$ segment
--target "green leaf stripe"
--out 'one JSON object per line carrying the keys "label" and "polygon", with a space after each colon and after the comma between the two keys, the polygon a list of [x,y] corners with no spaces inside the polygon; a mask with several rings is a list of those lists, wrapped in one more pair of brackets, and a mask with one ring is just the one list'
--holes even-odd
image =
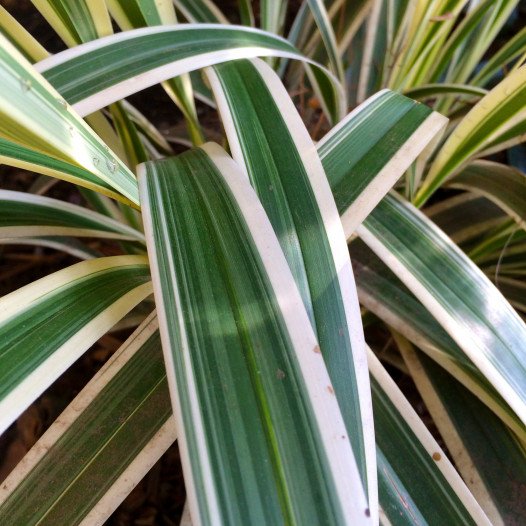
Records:
{"label": "green leaf stripe", "polygon": [[262,60],[228,62],[214,67],[213,72],[207,72],[227,133],[234,159],[243,167],[263,206],[275,231],[299,290],[315,331],[333,384],[360,470],[364,487],[371,500],[375,501],[374,441],[369,389],[359,308],[347,249],[334,201],[311,139],[279,78]]}

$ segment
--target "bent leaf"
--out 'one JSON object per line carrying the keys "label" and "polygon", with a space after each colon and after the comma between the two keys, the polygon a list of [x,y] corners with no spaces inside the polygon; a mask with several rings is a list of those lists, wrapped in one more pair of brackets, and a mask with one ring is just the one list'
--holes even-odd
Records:
{"label": "bent leaf", "polygon": [[[40,394],[99,338],[103,335],[130,310],[151,293],[150,277],[146,258],[142,256],[115,256],[82,262],[47,276],[1,298],[0,305],[0,432],[5,430],[10,423]],[[84,301],[78,302],[80,296]]]}
{"label": "bent leaf", "polygon": [[109,186],[135,204],[138,202],[136,181],[134,176],[126,167],[107,147],[83,120],[76,115],[57,92],[45,81],[13,46],[0,34],[0,79],[2,86],[0,93],[0,135],[4,138],[28,149],[79,167],[91,173],[101,186]]}
{"label": "bent leaf", "polygon": [[342,110],[343,93],[337,79],[326,70],[302,55],[287,41],[272,34],[251,28],[208,24],[180,24],[176,26],[160,26],[128,31],[66,50],[40,62],[36,67],[73,107],[80,115],[86,115],[140,90],[176,76],[218,63],[241,58],[260,56],[275,56],[293,58],[307,63],[322,91],[322,98],[332,119],[339,120]]}

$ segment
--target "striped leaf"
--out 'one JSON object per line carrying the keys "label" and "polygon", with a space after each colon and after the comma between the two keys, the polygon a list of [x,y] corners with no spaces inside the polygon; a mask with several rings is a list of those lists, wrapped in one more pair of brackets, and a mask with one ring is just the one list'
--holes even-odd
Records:
{"label": "striped leaf", "polygon": [[[332,119],[338,120],[343,110],[342,104],[343,96],[340,85],[333,75],[323,68],[313,64],[284,39],[255,29],[238,26],[228,26],[209,24],[162,26],[128,31],[69,49],[38,63],[37,68],[74,108],[80,115],[86,115],[140,90],[170,78],[214,64],[238,58],[261,56],[275,56],[293,58],[306,62],[321,91],[322,99]],[[134,82],[128,82],[133,76]]]}
{"label": "striped leaf", "polygon": [[372,517],[376,517],[376,473],[370,392],[359,308],[345,239],[331,192],[312,141],[278,76],[261,59],[239,61],[222,64],[207,72],[226,130],[233,157],[243,169],[264,207],[290,267],[317,336],[345,422],[366,492],[371,502]]}
{"label": "striped leaf", "polygon": [[172,159],[141,165],[139,180],[162,339],[174,411],[181,434],[180,443],[192,517],[197,522],[247,523],[316,522],[366,524],[370,515],[348,436],[321,353],[298,291],[272,228],[250,185],[235,163],[213,144]]}
{"label": "striped leaf", "polygon": [[144,236],[140,232],[125,225],[120,222],[82,207],[51,198],[20,192],[0,190],[0,238],[12,238],[42,236],[68,236],[122,239],[144,242]]}
{"label": "striped leaf", "polygon": [[160,339],[155,316],[150,316],[120,348],[58,418],[0,487],[0,523],[5,524],[43,525],[70,524],[102,524],[175,439],[175,427],[173,422],[163,359],[160,350]]}
{"label": "striped leaf", "polygon": [[[15,518],[27,524],[54,524],[58,515],[77,522],[82,518],[91,524],[102,524],[120,501],[174,438],[173,420],[166,420],[171,411],[156,319],[150,316],[79,395],[12,473],[0,489],[0,519]],[[407,522],[426,515],[431,525],[437,517],[451,516],[450,501],[466,500],[466,508],[476,507],[442,452],[374,357],[370,355],[371,368],[375,376],[373,393],[376,410],[375,418],[377,432],[390,436],[393,442],[384,448],[393,465],[377,447],[383,515]],[[81,511],[69,504],[70,500],[87,491],[90,498]],[[83,470],[77,458],[93,459],[88,470]],[[429,461],[429,454],[441,454],[442,471],[437,460]],[[400,477],[393,468],[397,463],[411,467],[400,471]],[[129,453],[130,449],[140,457],[136,461]],[[102,484],[97,469],[105,475]],[[94,489],[93,480],[96,475],[98,483]],[[107,403],[116,399],[118,404]],[[456,512],[463,507],[457,505]]]}
{"label": "striped leaf", "polygon": [[[172,0],[107,0],[112,15],[123,30],[129,30],[149,26],[172,25],[176,23],[176,14]],[[162,85],[168,94],[181,110],[186,120],[189,132],[195,144],[201,144],[204,140],[198,120],[190,78],[187,73],[176,78],[169,79]]]}
{"label": "striped leaf", "polygon": [[515,35],[504,43],[504,45],[490,57],[488,57],[488,60],[470,81],[471,84],[484,86],[498,73],[508,66],[509,63],[526,53],[526,26]]}
{"label": "striped leaf", "polygon": [[491,141],[495,141],[526,108],[526,67],[522,67],[509,75],[486,95],[469,113],[455,129],[447,140],[434,161],[426,178],[415,199],[415,204],[420,207],[438,187],[449,177],[460,169],[469,159],[487,146]]}
{"label": "striped leaf", "polygon": [[[45,81],[13,46],[0,34],[0,78],[2,85],[0,96],[0,132],[4,139],[15,143],[26,150],[23,154],[28,155],[27,149],[47,157],[47,163],[51,162],[50,158],[76,166],[92,174],[91,178],[101,186],[110,187],[132,202],[138,203],[135,177],[84,122],[70,108],[60,95]],[[9,148],[10,144],[3,143],[3,147]],[[41,161],[34,164],[42,164],[46,161]]]}
{"label": "striped leaf", "polygon": [[228,20],[212,0],[172,0],[177,8],[183,15],[188,22],[193,23],[212,23],[229,24]]}
{"label": "striped leaf", "polygon": [[32,0],[32,2],[55,30],[66,44],[70,47],[108,35],[113,32],[105,1],[103,0]]}
{"label": "striped leaf", "polygon": [[389,267],[433,315],[516,413],[522,422],[526,422],[526,371],[524,365],[524,342],[526,338],[526,326],[502,295],[475,265],[435,226],[412,206],[393,196],[387,196],[358,229],[358,234],[366,243]]}
{"label": "striped leaf", "polygon": [[29,62],[35,62],[45,58],[50,55],[41,44],[14,18],[10,14],[4,7],[0,6],[0,27],[3,34]]}
{"label": "striped leaf", "polygon": [[116,256],[82,262],[47,276],[1,298],[0,305],[0,432],[4,431],[11,422],[40,394],[99,338],[103,335],[132,308],[152,292],[146,258],[142,256]]}
{"label": "striped leaf", "polygon": [[[516,413],[522,422],[526,422],[526,372],[523,359],[524,347],[522,342],[526,341],[526,326],[506,300],[475,265],[434,225],[411,205],[390,195],[383,199],[357,230],[358,234],[366,243],[388,266],[434,316]],[[319,152],[332,187],[340,178],[361,179],[361,173],[333,160],[337,155],[327,147],[328,141],[320,143]],[[336,191],[335,196],[340,213],[344,207]],[[354,233],[344,226],[348,240]],[[492,305],[491,312],[484,305]]]}
{"label": "striped leaf", "polygon": [[416,352],[408,346],[401,345],[400,349],[419,390],[462,476],[494,525],[521,524],[526,520],[523,492],[526,482],[526,452],[524,446],[509,429],[474,396],[457,382],[451,382],[450,377],[427,357]]}
{"label": "striped leaf", "polygon": [[494,202],[499,206],[522,227],[526,229],[526,175],[520,171],[507,165],[490,161],[476,161],[471,163],[448,183],[449,187],[467,190],[486,197]]}
{"label": "striped leaf", "polygon": [[489,383],[463,351],[422,305],[378,258],[374,256],[361,241],[356,240],[350,245],[361,304],[398,332],[402,334],[426,353],[457,380],[468,388],[512,429],[526,441],[526,430],[511,408]]}
{"label": "striped leaf", "polygon": [[444,117],[432,111],[426,106],[409,99],[395,92],[383,90],[360,105],[326,135],[318,144],[318,149],[323,158],[323,165],[330,183],[346,234],[349,236],[374,208],[380,199],[386,194],[415,159],[445,126],[447,121]]}
{"label": "striped leaf", "polygon": [[318,28],[322,40],[323,40],[331,68],[343,84],[345,80],[345,75],[343,69],[343,65],[338,50],[333,28],[332,26],[323,0],[307,0],[311,12]]}
{"label": "striped leaf", "polygon": [[457,244],[465,251],[474,243],[479,241],[482,236],[509,221],[502,209],[491,201],[481,196],[465,192],[442,201],[424,209],[424,213]]}
{"label": "striped leaf", "polygon": [[458,98],[460,97],[472,99],[479,99],[487,94],[489,92],[484,89],[465,84],[452,84],[438,83],[436,84],[426,84],[411,88],[405,91],[404,94],[408,97],[420,100],[433,99],[449,95],[454,95]]}
{"label": "striped leaf", "polygon": [[[126,203],[131,201],[115,190],[113,185],[92,172],[71,162],[67,162],[4,139],[0,138],[0,163],[16,167],[45,175],[45,176],[63,180],[73,183],[81,187],[86,188]],[[113,157],[108,159],[108,163],[114,162]],[[113,163],[109,165],[113,168]],[[97,161],[98,164],[103,161]]]}
{"label": "striped leaf", "polygon": [[411,524],[426,524],[440,526],[444,524],[489,525],[490,523],[482,510],[462,481],[446,456],[375,356],[369,351],[368,359],[370,368],[377,439],[379,492],[383,515],[387,520],[381,520],[382,524],[404,525]]}

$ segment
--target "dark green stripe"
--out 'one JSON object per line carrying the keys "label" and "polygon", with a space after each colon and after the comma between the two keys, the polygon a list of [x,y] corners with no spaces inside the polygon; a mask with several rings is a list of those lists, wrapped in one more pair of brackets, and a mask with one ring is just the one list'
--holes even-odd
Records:
{"label": "dark green stripe", "polygon": [[337,396],[365,488],[367,487],[367,473],[361,411],[351,344],[343,300],[331,250],[324,223],[305,167],[285,121],[266,84],[253,64],[248,61],[238,61],[219,65],[214,68],[223,86],[251,182],[258,195],[273,227],[302,296],[305,307],[315,328],[322,353]]}
{"label": "dark green stripe", "polygon": [[524,497],[524,488],[526,488],[526,464],[525,451],[513,433],[485,406],[472,394],[458,382],[452,382],[450,376],[425,355],[419,353],[419,358],[430,381],[462,441],[469,455],[500,513],[505,524],[521,524],[526,522],[526,509]]}
{"label": "dark green stripe", "polygon": [[147,265],[135,265],[108,269],[97,272],[79,280],[73,284],[61,286],[5,323],[0,328],[0,400],[4,397],[29,374],[44,362],[57,349],[81,329],[98,314],[104,311],[122,296],[150,279]]}

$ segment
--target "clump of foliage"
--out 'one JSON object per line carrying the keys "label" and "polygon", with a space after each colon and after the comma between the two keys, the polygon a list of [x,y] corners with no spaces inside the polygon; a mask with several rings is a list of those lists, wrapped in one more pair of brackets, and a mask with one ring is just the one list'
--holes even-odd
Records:
{"label": "clump of foliage", "polygon": [[[181,452],[191,520],[196,524],[518,524],[524,522],[526,388],[525,255],[526,176],[519,169],[526,122],[526,29],[496,44],[519,1],[417,0],[303,1],[294,13],[286,1],[238,2],[241,25],[232,25],[212,0],[32,0],[69,49],[51,56],[4,8],[0,8],[0,162],[42,175],[28,192],[0,191],[0,241],[48,246],[82,260],[0,298],[0,428],[2,432],[97,340],[117,326],[138,327],[0,486],[1,524],[102,524],[176,438]],[[187,135],[176,140],[189,148],[181,154],[126,97],[160,82],[185,119]],[[453,466],[386,371],[382,362],[411,375],[453,460]],[[208,141],[196,108],[196,99],[218,114],[224,129],[222,145]],[[57,179],[79,186],[86,206],[76,205],[43,195]],[[316,144],[307,128],[313,112],[331,128]],[[117,244],[121,255],[106,256],[86,243],[93,238]],[[310,107],[301,117],[289,93],[309,94]],[[365,342],[364,327],[377,343],[373,352]]]}

